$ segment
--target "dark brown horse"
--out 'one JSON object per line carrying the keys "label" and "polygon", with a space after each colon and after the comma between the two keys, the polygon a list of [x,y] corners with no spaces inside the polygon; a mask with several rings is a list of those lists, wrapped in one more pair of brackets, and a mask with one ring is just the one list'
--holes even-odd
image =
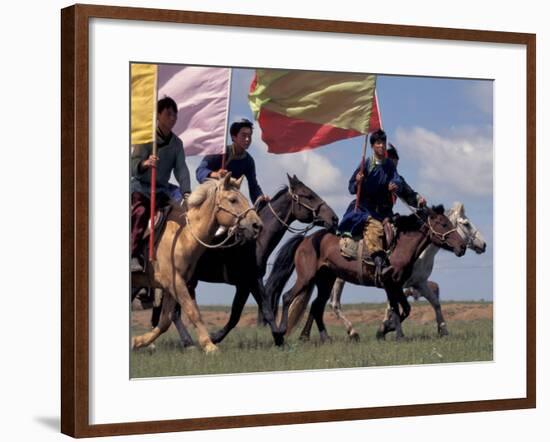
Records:
{"label": "dark brown horse", "polygon": [[[263,282],[268,258],[287,231],[294,232],[298,231],[290,225],[297,221],[308,224],[303,230],[318,226],[334,229],[338,222],[338,218],[332,209],[312,190],[295,176],[287,176],[289,185],[283,188],[273,196],[270,202],[261,206],[257,210],[259,216],[262,221],[263,227],[256,241],[228,248],[208,249],[200,258],[188,287],[193,297],[198,281],[230,284],[236,287],[229,319],[225,326],[210,336],[213,343],[219,343],[238,323],[249,294],[253,295],[266,321],[270,325],[275,344],[282,344],[282,335],[278,332],[271,305],[271,300],[266,297]],[[173,317],[183,345],[188,346],[193,344],[177,313]]]}
{"label": "dark brown horse", "polygon": [[[266,285],[267,296],[273,299],[279,296],[295,267],[297,276],[295,284],[283,297],[282,315],[279,327],[279,333],[289,333],[305,311],[310,294],[316,285],[319,296],[312,302],[311,311],[323,340],[328,338],[323,320],[323,313],[336,277],[359,285],[374,286],[374,265],[360,264],[357,259],[346,259],[340,252],[340,238],[330,232],[323,230],[306,237],[294,237],[282,247]],[[410,306],[402,290],[403,284],[410,275],[414,262],[428,245],[432,243],[445,249],[453,251],[457,256],[462,256],[466,249],[466,244],[443,212],[443,206],[438,206],[431,209],[421,209],[409,216],[398,217],[395,223],[397,230],[396,245],[389,258],[391,266],[384,279],[384,287],[391,310],[390,316],[380,327],[378,336],[382,337],[390,329],[396,329],[398,339],[404,337],[400,323],[409,315]]]}

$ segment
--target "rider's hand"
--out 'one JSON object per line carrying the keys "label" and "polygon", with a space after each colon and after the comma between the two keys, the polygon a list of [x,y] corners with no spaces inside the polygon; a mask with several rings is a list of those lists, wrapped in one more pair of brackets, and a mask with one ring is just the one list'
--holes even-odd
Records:
{"label": "rider's hand", "polygon": [[141,165],[143,169],[148,169],[152,167],[156,167],[157,164],[159,159],[158,156],[154,155],[150,155],[147,159],[142,162]]}
{"label": "rider's hand", "polygon": [[211,172],[209,175],[210,178],[219,179],[224,177],[228,172],[228,171],[224,169],[221,169],[216,172]]}
{"label": "rider's hand", "polygon": [[425,207],[427,204],[427,202],[425,198],[420,195],[418,197],[418,207]]}
{"label": "rider's hand", "polygon": [[356,176],[356,181],[359,182],[363,179],[364,175],[362,172],[358,172]]}
{"label": "rider's hand", "polygon": [[388,186],[388,190],[391,192],[393,192],[397,190],[398,188],[397,184],[393,182],[390,182]]}

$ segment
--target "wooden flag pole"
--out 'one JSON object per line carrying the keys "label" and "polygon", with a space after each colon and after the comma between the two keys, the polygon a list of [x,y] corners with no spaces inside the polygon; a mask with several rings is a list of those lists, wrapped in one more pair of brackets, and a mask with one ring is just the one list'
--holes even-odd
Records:
{"label": "wooden flag pole", "polygon": [[366,134],[364,139],[362,151],[362,156],[360,168],[360,172],[362,176],[360,181],[357,183],[356,200],[355,207],[355,211],[357,211],[359,204],[360,197],[361,191],[361,187],[362,181],[364,177],[364,171],[366,159],[366,155],[367,145],[368,134]]}
{"label": "wooden flag pole", "polygon": [[[230,70],[229,74],[227,102],[225,127],[224,134],[227,137],[227,133],[229,121],[229,109],[231,97],[232,72],[232,68],[229,68]],[[226,157],[226,146],[224,142],[222,157],[221,168],[221,169],[225,169]]]}
{"label": "wooden flag pole", "polygon": [[[157,171],[156,164],[154,164],[151,170],[150,197],[150,218],[149,225],[150,229],[149,244],[149,261],[155,261],[154,244],[154,224],[156,204],[156,183]],[[157,139],[156,135],[157,123],[158,79],[158,65],[155,71],[155,76],[153,96],[153,123],[152,134],[153,138],[152,147],[152,155],[156,157],[157,155]]]}

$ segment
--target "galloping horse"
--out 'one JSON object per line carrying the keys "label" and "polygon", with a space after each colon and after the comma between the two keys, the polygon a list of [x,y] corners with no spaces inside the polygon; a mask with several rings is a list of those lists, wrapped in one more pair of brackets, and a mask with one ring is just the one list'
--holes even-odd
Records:
{"label": "galloping horse", "polygon": [[[287,231],[299,232],[290,225],[296,220],[309,225],[300,231],[306,231],[315,226],[321,226],[330,229],[335,228],[338,222],[338,218],[331,208],[312,190],[299,180],[295,175],[291,177],[287,175],[289,184],[276,193],[270,202],[263,204],[257,211],[262,222],[263,228],[256,241],[228,248],[213,248],[206,251],[200,258],[189,286],[193,292],[199,280],[214,283],[225,283],[236,286],[230,318],[224,327],[210,336],[214,343],[220,343],[230,331],[237,325],[248,297],[251,292],[261,310],[263,317],[270,326],[276,344],[281,344],[281,337],[276,326],[270,300],[265,295],[263,281],[269,257]],[[193,344],[178,316],[173,319],[185,347]]]}
{"label": "galloping horse", "polygon": [[[318,295],[310,308],[319,329],[322,340],[329,338],[323,320],[324,308],[335,280],[337,277],[359,285],[374,286],[374,266],[365,264],[355,259],[348,260],[340,254],[340,237],[325,231],[319,231],[305,238],[294,237],[282,248],[275,262],[274,267],[266,285],[268,296],[278,296],[295,267],[297,276],[295,284],[283,297],[283,309],[279,330],[282,334],[290,332],[307,307],[307,302],[315,285],[318,290]],[[410,307],[402,290],[403,282],[410,276],[413,263],[430,243],[454,252],[459,257],[465,253],[466,245],[449,220],[443,213],[443,206],[431,209],[422,209],[411,215],[396,219],[397,235],[395,248],[390,256],[390,262],[393,272],[388,272],[384,280],[384,286],[391,309],[390,318],[381,325],[380,332],[384,331],[390,322],[396,328],[398,339],[404,337],[400,323],[409,315]],[[289,318],[289,306],[295,301]],[[402,312],[398,311],[401,305]]]}
{"label": "galloping horse", "polygon": [[234,181],[228,173],[221,181],[209,180],[197,187],[188,200],[188,211],[169,218],[159,240],[153,271],[148,274],[132,274],[132,287],[152,287],[161,288],[171,296],[164,296],[163,307],[158,325],[150,332],[132,338],[132,347],[136,349],[150,344],[169,328],[171,321],[171,317],[177,302],[197,329],[199,343],[205,352],[211,352],[218,349],[211,340],[202,319],[194,297],[188,291],[187,282],[191,279],[198,261],[220,226],[228,227],[235,239],[249,240],[256,239],[263,225],[256,212],[249,206],[247,199],[238,191],[243,178]]}
{"label": "galloping horse", "polygon": [[[443,337],[449,334],[442,312],[439,297],[439,285],[429,279],[433,269],[435,257],[440,248],[431,243],[422,253],[414,264],[412,273],[403,286],[405,296],[412,296],[416,298],[422,296],[429,301],[435,312],[438,334]],[[459,202],[455,202],[451,209],[446,211],[446,215],[464,240],[468,248],[480,255],[486,251],[486,243],[480,232],[467,216],[463,204]],[[344,322],[349,338],[357,340],[359,336],[351,323],[345,316],[342,311],[340,302],[344,284],[343,280],[337,279],[332,290],[329,303],[337,317]],[[300,336],[303,340],[309,338],[314,317],[310,314]]]}

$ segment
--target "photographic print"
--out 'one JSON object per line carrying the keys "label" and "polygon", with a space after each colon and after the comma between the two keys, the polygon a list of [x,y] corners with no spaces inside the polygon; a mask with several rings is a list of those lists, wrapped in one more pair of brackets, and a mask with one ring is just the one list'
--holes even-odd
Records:
{"label": "photographic print", "polygon": [[[130,63],[131,110],[130,187],[131,257],[131,378],[366,367],[484,361],[493,360],[493,80],[294,70]],[[151,194],[155,197],[156,231],[150,235]]]}
{"label": "photographic print", "polygon": [[[530,34],[181,11],[77,5],[62,10],[61,180],[62,320],[62,432],[77,437],[241,427],[526,408],[535,406],[536,377],[535,220],[535,36]],[[402,378],[415,378],[403,389]],[[324,386],[339,385],[337,394]]]}

